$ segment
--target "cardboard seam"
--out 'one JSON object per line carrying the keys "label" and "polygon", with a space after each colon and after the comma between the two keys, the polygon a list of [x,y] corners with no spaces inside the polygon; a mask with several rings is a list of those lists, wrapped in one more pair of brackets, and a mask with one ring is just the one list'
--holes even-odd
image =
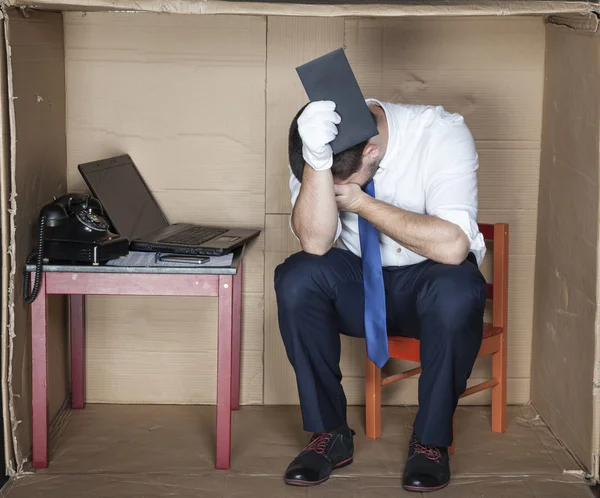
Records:
{"label": "cardboard seam", "polygon": [[[535,434],[540,446],[544,448],[547,453],[549,458],[555,463],[558,468],[563,467],[553,451],[547,446],[547,438],[543,437],[542,433],[544,428],[548,431],[550,435],[560,446],[566,453],[571,454],[571,453],[565,446],[562,441],[558,438],[549,425],[544,422],[542,416],[532,404],[527,404],[521,411],[525,418],[519,418],[527,424]],[[586,480],[586,474],[584,470],[575,468],[563,468],[562,471],[563,475],[572,475],[579,476],[582,481]],[[573,459],[575,466],[580,466],[576,459]],[[533,413],[526,413],[529,411]]]}
{"label": "cardboard seam", "polygon": [[[265,164],[264,184],[265,198],[263,224],[265,236],[264,244],[266,248],[267,240],[267,196],[268,172],[268,161],[267,157],[269,132],[268,131],[268,121],[269,117],[268,106],[268,100],[269,82],[268,78],[269,62],[269,37],[270,19],[266,15],[264,19],[265,29],[264,89],[264,140],[265,152],[264,156]],[[265,397],[267,369],[265,360],[266,340],[266,325],[267,319],[264,302],[267,285],[267,271],[263,270],[263,287],[262,340],[262,349],[261,353],[262,369],[262,382],[261,403],[263,406]],[[263,269],[266,269],[268,264],[268,255],[266,250],[262,250]],[[243,319],[242,321],[242,335],[243,333]],[[241,367],[240,369],[240,375],[242,375]]]}
{"label": "cardboard seam", "polygon": [[[545,418],[534,405],[534,407],[538,413],[540,413],[540,417],[552,435],[560,444],[572,457],[577,464],[582,468],[581,473],[587,481],[595,481],[594,471],[590,472],[585,471],[586,466],[577,455],[574,450],[565,444],[565,438],[561,438],[555,431],[554,429]],[[564,421],[560,412],[554,405],[543,391],[539,396],[543,397],[549,408]],[[570,472],[563,469],[563,470],[564,474]],[[579,439],[575,433],[575,439]]]}
{"label": "cardboard seam", "polygon": [[14,311],[15,295],[15,280],[17,260],[16,251],[16,222],[17,206],[16,199],[17,195],[16,184],[16,120],[15,116],[13,78],[9,18],[4,4],[1,8],[4,18],[4,25],[5,29],[4,38],[6,54],[9,121],[10,149],[10,194],[9,198],[10,232],[10,239],[8,253],[10,264],[8,294],[8,325],[9,347],[8,371],[9,410],[12,435],[14,457],[17,465],[16,473],[20,474],[23,470],[23,460],[20,456],[17,428],[21,421],[17,419],[13,400],[15,396],[12,383],[14,359],[15,316]]}

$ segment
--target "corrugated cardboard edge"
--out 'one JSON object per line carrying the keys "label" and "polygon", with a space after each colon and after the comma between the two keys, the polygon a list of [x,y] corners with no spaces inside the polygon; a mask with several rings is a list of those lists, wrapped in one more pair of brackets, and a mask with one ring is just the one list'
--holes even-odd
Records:
{"label": "corrugated cardboard edge", "polygon": [[[15,455],[19,454],[18,450],[19,444],[16,429],[20,422],[16,417],[13,399],[14,395],[12,383],[13,363],[13,340],[15,336],[15,316],[14,312],[15,294],[15,280],[17,263],[15,250],[16,246],[16,217],[17,211],[16,194],[16,129],[11,52],[9,17],[3,5],[2,11],[4,23],[4,39],[5,43],[7,76],[6,81],[10,139],[10,158],[9,162],[10,178],[9,214],[10,218],[10,225],[8,250],[7,254],[10,262],[9,267],[8,298],[8,321],[7,325],[8,347],[7,381],[9,422],[11,431],[10,436],[13,451],[10,460],[15,461]],[[23,469],[23,462],[17,462],[16,472],[20,473]],[[15,468],[10,470],[15,473]]]}
{"label": "corrugated cardboard edge", "polygon": [[285,2],[241,2],[217,0],[125,0],[117,2],[110,0],[39,0],[35,3],[28,0],[8,0],[5,4],[10,6],[62,10],[98,10],[148,12],[183,14],[232,14],[265,15],[318,16],[330,17],[341,16],[391,17],[406,16],[459,16],[538,15],[558,13],[573,13],[586,14],[598,7],[595,2],[579,1],[567,2],[545,1],[499,1],[492,0],[464,2],[437,2],[431,1],[384,4],[372,2],[353,3],[327,2],[308,4]]}
{"label": "corrugated cardboard edge", "polygon": [[548,16],[546,22],[553,25],[581,31],[592,32],[597,32],[600,24],[600,20],[598,15],[591,14],[591,15],[576,16],[574,15],[554,15]]}
{"label": "corrugated cardboard edge", "polygon": [[[4,255],[8,255],[10,241],[8,227],[10,226],[9,213],[10,180],[9,129],[8,93],[6,76],[8,67],[7,62],[7,55],[5,50],[0,50],[2,78],[0,82],[0,174],[2,178],[0,182],[0,206],[2,233],[1,247]],[[8,371],[9,356],[8,313],[9,261],[7,257],[2,258],[2,284],[1,337],[1,363],[2,401],[4,444],[3,450],[5,455],[6,471],[8,475],[13,475],[15,472],[9,408]],[[4,15],[0,11],[0,19],[4,21]],[[4,25],[2,25],[2,35],[5,31]]]}

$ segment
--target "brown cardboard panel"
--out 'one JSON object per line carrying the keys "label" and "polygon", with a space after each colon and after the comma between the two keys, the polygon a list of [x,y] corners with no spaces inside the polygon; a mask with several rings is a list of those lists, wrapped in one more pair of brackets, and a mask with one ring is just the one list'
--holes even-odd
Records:
{"label": "brown cardboard panel", "polygon": [[[65,16],[65,38],[67,71],[69,186],[76,189],[84,188],[76,167],[78,163],[125,152],[131,155],[171,221],[193,221],[207,223],[233,223],[243,226],[262,226],[264,213],[264,123],[265,19],[256,17],[216,17],[206,18],[146,15],[138,16],[101,13],[85,15],[70,13]],[[232,202],[233,194],[239,202]]]}
{"label": "brown cardboard panel", "polygon": [[[170,221],[263,228],[265,208],[265,86],[266,22],[265,17],[199,17],[97,13],[93,14],[65,13],[65,40],[68,108],[68,187],[77,190],[86,189],[77,168],[78,163],[129,152]],[[195,299],[95,298],[88,301],[88,326],[91,339],[87,342],[88,368],[87,399],[93,402],[214,403],[216,376],[216,299]],[[242,382],[242,402],[262,403],[262,351],[263,331],[264,239],[262,235],[250,244],[245,253]],[[138,319],[130,319],[132,313],[139,313]]]}
{"label": "brown cardboard panel", "polygon": [[[217,303],[215,298],[161,298],[134,297],[120,298],[104,297],[88,297],[86,356],[88,361],[86,398],[88,402],[117,403],[135,402],[166,403],[213,403],[216,390]],[[244,294],[242,329],[242,402],[253,404],[262,402],[263,294]],[[209,375],[205,372],[214,369]]]}
{"label": "brown cardboard panel", "polygon": [[600,97],[600,88],[591,82],[596,80],[600,71],[600,38],[595,34],[549,26],[547,32],[546,79],[544,99],[544,122],[542,145],[536,269],[532,372],[532,399],[546,422],[589,472],[596,473],[592,466],[592,450],[596,444],[593,438],[593,393],[598,297],[596,287],[597,272],[598,210],[598,155],[600,134],[598,108],[588,104]]}
{"label": "brown cardboard panel", "polygon": [[[589,13],[595,8],[590,2],[573,0],[563,2],[539,0],[517,1],[504,1],[500,5],[497,1],[489,0],[464,2],[455,0],[441,4],[431,1],[410,0],[412,1],[397,0],[380,3],[370,0],[333,0],[328,2],[307,4],[290,1],[274,1],[268,2],[208,0],[201,1],[131,0],[120,1],[117,6],[109,0],[41,0],[36,3],[36,8],[68,10],[105,10],[142,11],[183,14],[255,14],[264,15],[321,16],[415,16],[520,15],[563,13]],[[29,6],[28,0],[10,0],[7,5],[22,6]]]}
{"label": "brown cardboard panel", "polygon": [[479,205],[481,209],[536,209],[539,176],[539,150],[479,150],[480,166],[478,173],[479,199]]}
{"label": "brown cardboard panel", "polygon": [[[88,306],[93,302],[87,315],[87,334],[86,343],[89,350],[102,349],[110,349],[116,346],[125,350],[185,352],[199,352],[216,349],[217,345],[216,329],[217,325],[217,302],[216,298],[162,297],[150,297],[130,296],[118,298],[111,296],[88,296],[87,300]],[[243,314],[242,345],[245,350],[263,351],[262,331],[263,299],[262,294],[243,294]],[[118,306],[116,300],[120,301],[122,305]],[[175,322],[172,317],[178,317]]]}
{"label": "brown cardboard panel", "polygon": [[[463,17],[451,19],[435,18],[421,18],[417,24],[410,19],[384,19],[371,20],[365,17],[348,22],[358,24],[358,29],[381,29],[383,33],[383,66],[394,68],[401,64],[402,68],[411,70],[438,69],[457,71],[469,70],[482,71],[539,71],[543,69],[543,61],[539,57],[539,51],[544,45],[544,26],[542,17],[497,17],[479,18]],[[459,46],[461,50],[451,50],[445,46],[449,41]],[[473,44],[474,40],[485,41]]]}
{"label": "brown cardboard panel", "polygon": [[510,235],[509,244],[509,253],[511,257],[523,255],[530,255],[535,254],[537,227],[537,209],[534,207],[530,209],[513,210],[509,209],[488,209],[480,207],[478,214],[478,219],[480,223],[496,223],[500,222],[509,224]]}
{"label": "brown cardboard panel", "polygon": [[[9,330],[12,336],[9,380],[12,408],[11,417],[17,465],[20,466],[30,450],[31,410],[31,388],[30,318],[29,307],[22,300],[22,280],[20,275],[28,253],[33,249],[38,215],[41,206],[66,190],[65,166],[66,160],[64,72],[64,56],[62,18],[60,14],[34,12],[27,19],[20,13],[10,11],[7,34],[11,56],[9,63],[9,96],[12,104],[11,187],[13,197],[11,203],[11,223],[17,230],[11,234],[15,260],[11,255],[11,278],[15,278],[9,305]],[[57,367],[66,355],[66,344],[64,334],[64,299],[51,300],[49,308],[48,348],[49,366],[55,369],[48,383],[50,416],[54,416],[67,396],[66,369]]]}
{"label": "brown cardboard panel", "polygon": [[[401,60],[384,60],[383,78],[385,87],[384,91],[378,93],[380,99],[412,104],[441,105],[449,111],[458,113],[464,116],[476,139],[504,141],[512,140],[519,136],[524,140],[539,144],[539,120],[541,116],[541,98],[530,101],[532,96],[539,96],[544,86],[540,76],[543,72],[534,66],[531,71],[517,70],[494,71],[481,69],[462,70],[450,69],[412,69],[404,67]],[[535,113],[523,112],[524,108],[528,109],[535,108]]]}
{"label": "brown cardboard panel", "polygon": [[277,306],[273,280],[275,268],[289,255],[301,249],[299,243],[289,228],[289,215],[266,215],[265,220],[265,309],[264,354],[264,403],[269,405],[295,403],[297,402],[297,390],[294,372],[288,360],[279,331],[277,313]]}
{"label": "brown cardboard panel", "polygon": [[[174,222],[194,222],[208,225],[225,224],[242,227],[261,228],[264,222],[264,192],[250,192],[194,190],[160,190],[154,192],[158,201],[164,208],[167,217]],[[240,164],[240,174],[245,175],[245,170]]]}
{"label": "brown cardboard panel", "polygon": [[[218,475],[223,473],[214,469],[214,407],[172,406],[89,405],[82,411],[69,411],[60,429],[53,432],[51,439],[51,462],[49,468],[38,472],[47,476],[84,474],[161,475]],[[574,481],[574,476],[562,476],[563,471],[575,471],[578,467],[565,450],[540,423],[535,410],[525,412],[519,407],[510,407],[507,431],[503,435],[490,432],[490,408],[473,407],[461,408],[457,411],[456,426],[457,451],[452,460],[454,478],[504,476],[559,476],[563,480]],[[280,478],[284,468],[306,443],[309,435],[303,431],[299,406],[284,407],[245,407],[233,414],[231,475],[271,476]],[[337,477],[400,477],[406,457],[408,443],[416,408],[383,408],[383,436],[377,440],[366,439],[364,428],[364,407],[351,407],[348,414],[349,424],[356,432],[354,464],[336,473]]]}
{"label": "brown cardboard panel", "polygon": [[290,208],[287,139],[288,132],[291,121],[300,108],[307,103],[308,99],[295,70],[297,66],[344,45],[344,20],[294,17],[269,17],[268,21],[267,44],[267,154],[266,213],[289,212]]}
{"label": "brown cardboard panel", "polygon": [[[216,386],[217,354],[215,350],[188,353],[180,352],[128,350],[120,349],[100,349],[93,351],[93,356],[87,359],[86,372],[86,400],[91,403],[149,404],[214,404],[216,400]],[[262,404],[263,377],[262,351],[243,350],[241,361],[241,403],[246,404]]]}

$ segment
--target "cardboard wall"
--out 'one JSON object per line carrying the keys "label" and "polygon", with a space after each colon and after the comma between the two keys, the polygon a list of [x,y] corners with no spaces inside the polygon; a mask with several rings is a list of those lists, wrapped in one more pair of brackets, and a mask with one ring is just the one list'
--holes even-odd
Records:
{"label": "cardboard wall", "polygon": [[[295,380],[283,349],[277,326],[272,269],[298,247],[287,226],[290,209],[287,181],[286,137],[290,119],[306,99],[294,70],[298,64],[343,45],[366,96],[412,103],[441,104],[464,115],[475,136],[480,152],[480,220],[511,223],[509,402],[522,403],[529,401],[532,314],[545,33],[542,18],[372,19],[279,17],[185,16],[113,13],[65,13],[68,177],[70,190],[85,189],[76,167],[78,163],[124,152],[130,153],[171,220],[264,227],[264,234],[249,250],[244,288],[242,402],[276,404],[297,403]],[[94,402],[174,403],[214,403],[215,396],[216,303],[209,299],[89,298],[87,355],[88,367],[87,401]],[[342,367],[349,403],[364,402],[364,343],[344,339]],[[416,379],[384,391],[384,402],[394,404],[416,403]],[[489,361],[481,361],[474,371],[473,382],[489,377]],[[488,402],[489,392],[466,400],[471,403]]]}
{"label": "cardboard wall", "polygon": [[[6,31],[9,49],[8,64],[11,108],[11,188],[19,193],[11,199],[11,217],[16,226],[15,243],[10,254],[14,283],[12,294],[14,304],[9,311],[9,322],[12,348],[9,369],[11,387],[12,421],[15,432],[15,453],[19,464],[29,454],[31,440],[31,362],[30,309],[23,301],[22,272],[27,256],[36,244],[37,221],[40,208],[55,196],[66,191],[66,171],[65,96],[63,28],[61,14],[30,12],[27,19],[19,12],[12,10],[9,14],[9,27]],[[52,418],[59,410],[67,397],[68,341],[66,331],[66,300],[53,295],[48,304],[49,399],[49,414]]]}
{"label": "cardboard wall", "polygon": [[532,400],[544,419],[587,469],[598,471],[591,459],[594,446],[594,397],[597,393],[598,367],[595,363],[598,323],[598,294],[597,287],[598,265],[598,221],[600,113],[597,104],[600,100],[600,34],[549,25],[547,33],[546,77],[540,183],[532,370]]}
{"label": "cardboard wall", "polygon": [[[262,17],[218,17],[117,14],[68,13],[64,15],[66,56],[68,176],[70,190],[86,190],[76,164],[122,153],[130,154],[170,220],[263,228],[265,210],[265,93],[266,19]],[[146,403],[215,403],[217,302],[215,298],[185,298],[89,297],[87,311],[87,397],[88,402]],[[242,403],[261,404],[263,397],[263,329],[264,235],[247,250],[243,288]]]}

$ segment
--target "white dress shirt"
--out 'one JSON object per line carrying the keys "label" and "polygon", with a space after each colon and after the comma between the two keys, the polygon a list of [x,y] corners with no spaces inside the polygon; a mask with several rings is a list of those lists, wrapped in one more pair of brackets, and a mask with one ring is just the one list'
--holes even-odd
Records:
{"label": "white dress shirt", "polygon": [[[441,106],[406,105],[383,102],[368,98],[366,103],[379,105],[384,111],[387,119],[389,135],[386,153],[374,178],[375,198],[408,211],[435,216],[456,224],[467,234],[471,249],[480,265],[486,251],[486,246],[477,224],[478,197],[477,180],[478,158],[473,137],[462,116],[446,112]],[[424,257],[411,251],[380,232],[379,237],[383,267],[412,265],[424,261]],[[355,213],[341,212],[338,217],[336,245],[361,256],[358,228],[358,217]],[[293,207],[300,192],[301,184],[290,170],[290,187]]]}

